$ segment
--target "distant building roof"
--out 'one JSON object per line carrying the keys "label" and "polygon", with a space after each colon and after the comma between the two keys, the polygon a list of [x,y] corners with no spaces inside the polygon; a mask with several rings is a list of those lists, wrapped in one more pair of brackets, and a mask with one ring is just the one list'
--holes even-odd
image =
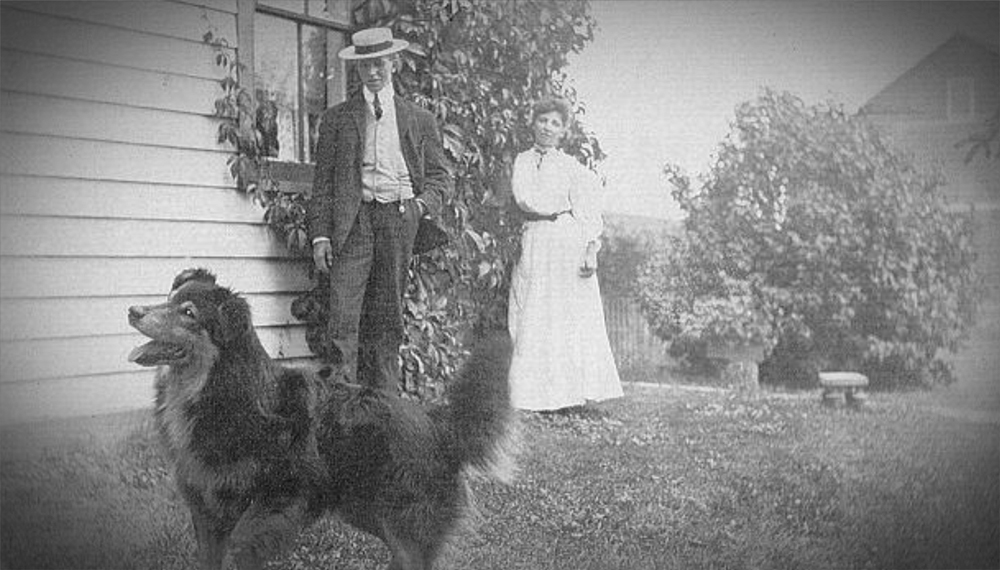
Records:
{"label": "distant building roof", "polygon": [[862,108],[863,113],[869,115],[920,115],[930,118],[941,118],[948,112],[942,102],[947,100],[948,79],[979,78],[982,82],[977,88],[978,103],[977,114],[989,114],[995,111],[1000,87],[1000,55],[995,48],[959,32],[946,41],[870,99]]}

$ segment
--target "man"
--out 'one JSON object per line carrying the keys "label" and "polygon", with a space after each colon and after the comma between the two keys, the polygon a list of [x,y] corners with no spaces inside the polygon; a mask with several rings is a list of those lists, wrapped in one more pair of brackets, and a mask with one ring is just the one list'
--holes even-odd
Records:
{"label": "man", "polygon": [[[429,223],[439,217],[444,197],[451,192],[452,180],[446,161],[440,136],[433,114],[395,95],[392,78],[399,63],[399,54],[409,43],[395,38],[387,27],[362,30],[352,35],[352,45],[338,52],[340,58],[355,62],[363,87],[357,95],[325,112],[319,131],[314,182],[308,217],[315,267],[330,278],[330,334],[334,363],[341,365],[349,378],[371,379],[374,388],[395,390],[400,376],[398,353],[403,337],[403,298],[410,255],[440,244],[423,237],[443,235],[440,229],[425,233]],[[422,233],[415,246],[419,225]]]}

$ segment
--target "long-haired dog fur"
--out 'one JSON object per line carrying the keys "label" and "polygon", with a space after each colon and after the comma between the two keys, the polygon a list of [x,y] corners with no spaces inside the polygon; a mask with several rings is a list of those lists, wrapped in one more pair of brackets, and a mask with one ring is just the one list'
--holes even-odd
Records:
{"label": "long-haired dog fur", "polygon": [[240,568],[259,568],[293,541],[300,529],[327,513],[335,513],[348,523],[381,539],[391,551],[390,569],[429,569],[467,513],[471,499],[465,475],[469,467],[501,477],[495,466],[503,464],[513,420],[507,382],[511,343],[504,333],[479,341],[461,374],[448,388],[448,405],[427,408],[397,396],[342,381],[328,366],[283,366],[271,359],[255,334],[247,301],[230,289],[217,285],[214,275],[203,269],[190,269],[177,275],[166,303],[128,308],[129,323],[152,340],[132,351],[128,359],[144,366],[157,366],[155,420],[160,438],[174,466],[176,483],[191,512],[201,568],[221,569],[227,551]]}

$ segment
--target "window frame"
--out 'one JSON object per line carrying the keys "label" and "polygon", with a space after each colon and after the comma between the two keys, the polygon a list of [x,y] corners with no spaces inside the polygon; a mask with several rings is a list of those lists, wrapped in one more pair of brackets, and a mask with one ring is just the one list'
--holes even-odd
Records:
{"label": "window frame", "polygon": [[[296,192],[303,191],[302,185],[311,179],[315,161],[308,162],[304,160],[305,146],[309,144],[308,124],[303,124],[302,110],[305,106],[305,93],[301,87],[304,59],[302,52],[302,25],[316,26],[330,31],[343,33],[348,41],[353,25],[296,12],[265,4],[256,0],[237,0],[237,33],[238,39],[237,60],[245,75],[239,79],[247,81],[245,87],[256,105],[256,68],[255,64],[257,19],[259,14],[285,19],[296,23],[296,80],[299,85],[296,104],[297,140],[295,160],[281,160],[275,157],[265,157],[271,166],[271,173],[283,189]],[[346,98],[349,86],[348,70],[344,62],[338,62],[343,67],[341,91]],[[353,1],[348,11],[353,20]]]}

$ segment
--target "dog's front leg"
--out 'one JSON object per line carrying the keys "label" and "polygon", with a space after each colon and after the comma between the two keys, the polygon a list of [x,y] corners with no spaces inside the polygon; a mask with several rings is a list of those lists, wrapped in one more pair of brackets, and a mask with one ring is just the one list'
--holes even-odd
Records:
{"label": "dog's front leg", "polygon": [[191,488],[181,485],[181,490],[189,509],[197,543],[197,549],[198,567],[202,570],[222,570],[227,536],[232,528],[232,523],[227,524],[221,521],[208,510],[203,501],[201,495]]}
{"label": "dog's front leg", "polygon": [[404,530],[383,519],[379,536],[390,550],[392,555],[388,570],[432,570],[436,556],[436,548],[426,544],[422,544],[420,540]]}
{"label": "dog's front leg", "polygon": [[255,501],[240,519],[230,537],[231,548],[236,566],[241,570],[259,570],[263,568],[264,563],[289,547],[307,520],[307,500],[302,497],[276,499],[268,498],[267,502]]}
{"label": "dog's front leg", "polygon": [[198,559],[199,567],[203,570],[221,570],[225,551],[225,545],[226,533],[217,528],[212,521],[198,510],[192,509],[192,515],[198,546]]}

